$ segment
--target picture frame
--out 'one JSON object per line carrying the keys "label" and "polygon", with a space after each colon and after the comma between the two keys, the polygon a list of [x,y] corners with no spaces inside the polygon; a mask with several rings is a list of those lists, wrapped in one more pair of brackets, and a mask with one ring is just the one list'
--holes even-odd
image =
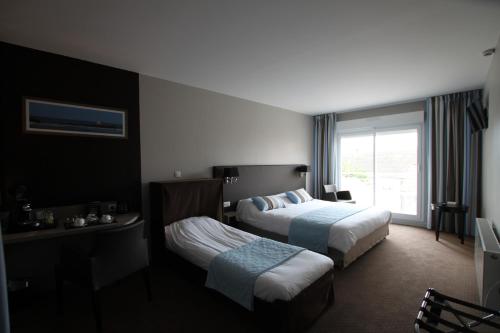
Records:
{"label": "picture frame", "polygon": [[126,110],[113,108],[73,103],[30,97],[23,97],[23,132],[30,134],[61,135],[80,136],[124,139],[128,139],[128,119]]}

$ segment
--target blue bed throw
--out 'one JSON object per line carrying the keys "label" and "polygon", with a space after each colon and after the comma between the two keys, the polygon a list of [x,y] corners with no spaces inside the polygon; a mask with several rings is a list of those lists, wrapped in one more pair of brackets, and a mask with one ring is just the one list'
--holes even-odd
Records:
{"label": "blue bed throw", "polygon": [[254,289],[255,282],[260,275],[284,262],[306,249],[275,241],[269,239],[261,238],[234,249],[218,254],[210,263],[206,283],[206,287],[214,289],[218,291],[249,310],[253,311]]}
{"label": "blue bed throw", "polygon": [[308,212],[293,218],[289,229],[288,242],[294,245],[304,247],[310,250],[324,254],[328,254],[328,241],[331,226],[339,221],[344,219],[368,208],[362,206],[346,203],[340,203],[333,206],[327,207]]}

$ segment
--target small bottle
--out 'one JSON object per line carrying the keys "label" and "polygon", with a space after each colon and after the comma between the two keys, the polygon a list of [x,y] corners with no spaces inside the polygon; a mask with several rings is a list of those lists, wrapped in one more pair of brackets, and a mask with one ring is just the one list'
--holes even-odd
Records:
{"label": "small bottle", "polygon": [[53,225],[55,221],[54,220],[54,214],[51,210],[47,210],[45,216],[46,224],[51,226]]}

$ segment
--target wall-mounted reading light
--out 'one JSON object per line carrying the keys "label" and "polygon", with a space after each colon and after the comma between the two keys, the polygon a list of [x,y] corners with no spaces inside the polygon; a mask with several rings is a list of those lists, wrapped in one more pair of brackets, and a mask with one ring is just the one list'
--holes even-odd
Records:
{"label": "wall-mounted reading light", "polygon": [[482,55],[483,53],[483,56],[490,56],[494,54],[496,50],[495,48],[491,48],[489,49],[488,49],[484,51],[483,51]]}
{"label": "wall-mounted reading light", "polygon": [[300,177],[305,177],[307,172],[309,172],[311,171],[310,166],[304,165],[300,165],[294,170],[299,173]]}
{"label": "wall-mounted reading light", "polygon": [[224,168],[223,177],[225,185],[226,184],[234,184],[238,182],[239,178],[239,172],[237,167],[227,167],[229,168]]}

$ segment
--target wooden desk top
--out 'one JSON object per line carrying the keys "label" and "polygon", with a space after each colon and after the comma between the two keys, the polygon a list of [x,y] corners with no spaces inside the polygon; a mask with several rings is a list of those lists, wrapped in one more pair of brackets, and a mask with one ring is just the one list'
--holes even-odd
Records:
{"label": "wooden desk top", "polygon": [[115,216],[115,222],[108,224],[101,224],[77,228],[66,229],[61,220],[56,228],[23,232],[2,235],[4,245],[28,242],[37,240],[41,240],[78,235],[104,230],[107,230],[116,228],[130,224],[138,220],[141,214],[137,213],[128,213],[126,214],[119,214]]}

